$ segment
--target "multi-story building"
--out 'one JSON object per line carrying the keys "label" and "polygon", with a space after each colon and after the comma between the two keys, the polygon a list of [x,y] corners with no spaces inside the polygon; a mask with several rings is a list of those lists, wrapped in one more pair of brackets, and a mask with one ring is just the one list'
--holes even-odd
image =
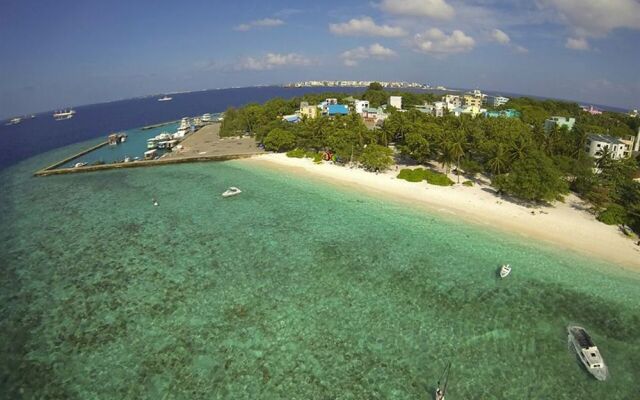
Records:
{"label": "multi-story building", "polygon": [[314,105],[310,105],[306,102],[302,102],[300,106],[300,108],[299,113],[301,117],[305,117],[311,119],[315,119],[318,115],[318,107]]}
{"label": "multi-story building", "polygon": [[362,115],[364,110],[370,107],[370,105],[369,101],[365,100],[355,100],[354,103],[355,112],[360,115]]}
{"label": "multi-story building", "polygon": [[401,110],[402,108],[402,97],[400,96],[390,96],[388,105],[391,106],[395,107],[396,109]]}
{"label": "multi-story building", "polygon": [[557,116],[553,116],[545,121],[544,126],[545,131],[549,131],[555,126],[558,128],[565,126],[570,131],[572,130],[575,123],[575,118],[570,118]]}
{"label": "multi-story building", "polygon": [[464,106],[471,107],[477,107],[479,110],[482,106],[482,97],[480,96],[472,95],[466,94],[468,95],[464,95]]}
{"label": "multi-story building", "polygon": [[634,140],[623,140],[619,138],[600,134],[592,134],[587,137],[585,149],[586,153],[591,157],[600,158],[604,149],[608,149],[611,155],[614,160],[630,157],[632,153],[632,149]]}
{"label": "multi-story building", "polygon": [[449,95],[445,95],[442,99],[448,111],[452,111],[453,109],[458,108],[462,106],[462,101],[459,95],[453,95],[447,94]]}

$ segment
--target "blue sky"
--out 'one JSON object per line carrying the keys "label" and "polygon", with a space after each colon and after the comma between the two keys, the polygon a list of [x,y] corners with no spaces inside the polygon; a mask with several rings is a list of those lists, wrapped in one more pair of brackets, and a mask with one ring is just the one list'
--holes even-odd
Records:
{"label": "blue sky", "polygon": [[170,2],[148,1],[4,1],[0,20],[0,117],[53,109],[63,107],[159,93],[319,79],[400,80],[564,98],[628,108],[640,108],[640,0],[462,0],[285,1],[192,1]]}

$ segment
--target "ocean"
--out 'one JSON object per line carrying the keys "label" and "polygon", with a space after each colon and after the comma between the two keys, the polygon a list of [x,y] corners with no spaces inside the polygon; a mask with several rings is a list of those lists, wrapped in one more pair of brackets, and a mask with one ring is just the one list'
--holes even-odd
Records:
{"label": "ocean", "polygon": [[[452,362],[447,399],[636,399],[640,391],[640,312],[640,275],[621,267],[445,216],[304,177],[237,161],[174,165],[33,178],[33,171],[85,148],[96,136],[78,128],[77,134],[46,143],[53,147],[64,141],[89,140],[53,149],[32,150],[0,171],[0,372],[0,393],[10,399],[430,399],[446,364]],[[579,324],[588,329],[609,367],[611,378],[603,383],[591,378],[567,346],[566,325]],[[162,120],[218,110],[205,103],[202,110],[179,110]],[[497,267],[510,262],[514,271],[506,280],[496,279]],[[230,186],[241,187],[243,194],[225,199],[219,195]],[[87,110],[78,107],[77,125]],[[123,121],[114,131],[131,127]],[[136,125],[160,122],[150,118]]]}

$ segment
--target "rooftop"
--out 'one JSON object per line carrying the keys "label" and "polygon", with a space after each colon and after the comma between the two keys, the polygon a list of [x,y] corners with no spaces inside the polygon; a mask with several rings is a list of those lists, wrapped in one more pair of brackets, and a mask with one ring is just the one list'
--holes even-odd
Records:
{"label": "rooftop", "polygon": [[589,134],[588,137],[589,140],[607,143],[612,145],[625,144],[619,138],[606,135],[596,134]]}

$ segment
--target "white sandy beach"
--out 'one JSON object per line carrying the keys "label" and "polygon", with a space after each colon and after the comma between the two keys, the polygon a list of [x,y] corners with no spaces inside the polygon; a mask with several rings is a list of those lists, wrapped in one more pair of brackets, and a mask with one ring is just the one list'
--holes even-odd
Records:
{"label": "white sandy beach", "polygon": [[343,167],[327,163],[315,164],[309,159],[290,158],[283,154],[264,154],[240,161],[312,176],[334,184],[360,189],[373,194],[424,207],[438,212],[461,217],[472,222],[538,240],[576,252],[591,256],[620,265],[631,270],[640,271],[640,246],[635,245],[634,241],[626,237],[614,226],[608,226],[596,220],[593,215],[584,210],[584,203],[574,195],[567,196],[564,203],[556,202],[553,206],[533,209],[504,200],[494,194],[490,186],[477,184],[471,187],[460,185],[445,187],[427,184],[426,182],[414,183],[398,179],[395,168],[385,173],[375,174],[356,168]]}

